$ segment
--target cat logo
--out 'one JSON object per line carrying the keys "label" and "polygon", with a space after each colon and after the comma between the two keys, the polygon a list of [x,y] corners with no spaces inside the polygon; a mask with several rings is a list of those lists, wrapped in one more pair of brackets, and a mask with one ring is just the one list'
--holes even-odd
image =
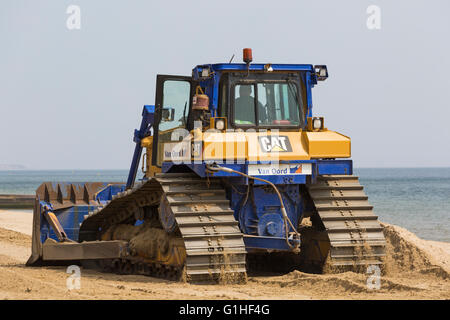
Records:
{"label": "cat logo", "polygon": [[260,136],[258,137],[261,148],[262,151],[267,153],[272,152],[292,152],[292,148],[288,137],[286,136],[277,136],[273,135],[275,136]]}

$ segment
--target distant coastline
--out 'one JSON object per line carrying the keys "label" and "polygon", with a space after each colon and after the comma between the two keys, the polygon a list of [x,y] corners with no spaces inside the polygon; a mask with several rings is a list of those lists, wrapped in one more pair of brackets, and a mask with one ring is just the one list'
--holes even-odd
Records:
{"label": "distant coastline", "polygon": [[35,198],[34,194],[27,195],[13,194],[0,194],[0,209],[28,209],[33,208]]}
{"label": "distant coastline", "polygon": [[0,170],[24,170],[27,168],[23,165],[15,164],[0,164]]}

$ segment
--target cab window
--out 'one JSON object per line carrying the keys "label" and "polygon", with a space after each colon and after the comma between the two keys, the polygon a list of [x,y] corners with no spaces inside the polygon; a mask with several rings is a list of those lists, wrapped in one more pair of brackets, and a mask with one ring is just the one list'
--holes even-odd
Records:
{"label": "cab window", "polygon": [[235,86],[234,121],[237,124],[255,124],[256,115],[255,114],[255,94],[254,85],[249,85],[244,84]]}

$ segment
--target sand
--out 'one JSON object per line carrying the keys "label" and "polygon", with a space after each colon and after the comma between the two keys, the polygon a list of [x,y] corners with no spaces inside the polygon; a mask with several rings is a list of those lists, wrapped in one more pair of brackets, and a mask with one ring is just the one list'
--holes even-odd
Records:
{"label": "sand", "polygon": [[369,275],[350,272],[330,275],[314,275],[296,271],[281,275],[267,275],[249,276],[247,284],[225,285],[196,285],[175,282],[143,276],[109,274],[81,268],[81,288],[77,290],[68,290],[66,284],[67,278],[66,267],[25,267],[24,265],[30,253],[31,241],[31,212],[21,211],[0,211],[0,299],[283,299],[450,299],[450,243],[423,240],[401,227],[385,224],[388,243],[387,250],[388,256],[385,274],[380,279],[380,288],[370,290],[367,285]]}
{"label": "sand", "polygon": [[10,230],[16,231],[24,234],[31,235],[32,233],[32,210],[8,210],[0,209],[0,227],[5,229]]}

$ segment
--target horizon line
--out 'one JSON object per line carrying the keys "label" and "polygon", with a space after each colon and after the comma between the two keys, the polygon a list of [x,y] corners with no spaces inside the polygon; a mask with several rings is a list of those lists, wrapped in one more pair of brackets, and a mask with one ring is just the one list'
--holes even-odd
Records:
{"label": "horizon line", "polygon": [[[42,168],[36,169],[37,168],[9,169],[0,169],[0,173],[2,171],[129,171],[129,168],[113,168],[107,169],[91,168],[87,169],[79,168],[75,168],[53,169]],[[427,169],[450,168],[450,166],[406,166],[402,167],[398,166],[385,166],[381,167],[363,166],[359,166],[357,167],[353,167],[353,169]]]}

